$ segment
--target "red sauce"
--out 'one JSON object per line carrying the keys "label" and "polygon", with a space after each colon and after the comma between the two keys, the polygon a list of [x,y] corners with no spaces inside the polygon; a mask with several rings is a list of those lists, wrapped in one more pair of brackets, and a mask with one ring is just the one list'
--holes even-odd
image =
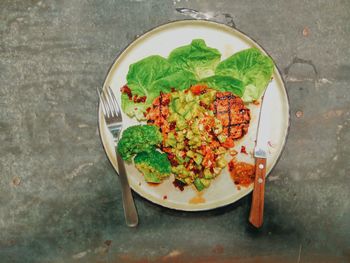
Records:
{"label": "red sauce", "polygon": [[176,156],[174,154],[170,153],[168,153],[168,158],[172,166],[177,166],[178,164],[177,159],[176,161]]}
{"label": "red sauce", "polygon": [[245,146],[241,146],[241,151],[239,152],[246,154],[248,154],[246,150],[246,147]]}
{"label": "red sauce", "polygon": [[176,127],[176,122],[174,121],[170,123],[169,128],[170,130],[174,130]]}
{"label": "red sauce", "polygon": [[170,97],[166,96],[168,97],[164,97],[162,100],[162,106],[165,106],[169,105],[170,101]]}
{"label": "red sauce", "polygon": [[224,143],[220,144],[224,147],[227,148],[232,148],[234,146],[234,142],[231,138],[227,138]]}
{"label": "red sauce", "polygon": [[184,183],[180,181],[175,179],[173,182],[174,186],[178,188],[182,191],[184,190],[184,186],[187,184],[184,184]]}
{"label": "red sauce", "polygon": [[209,106],[203,102],[201,100],[199,103],[200,106],[208,110],[209,110],[210,106]]}
{"label": "red sauce", "polygon": [[125,85],[121,88],[121,92],[127,94],[127,95],[130,101],[131,99],[132,101],[132,93],[130,89],[127,85]]}
{"label": "red sauce", "polygon": [[147,184],[150,186],[155,187],[161,185],[158,183],[152,183],[148,182]]}
{"label": "red sauce", "polygon": [[195,95],[199,95],[203,94],[207,92],[207,86],[205,85],[197,84],[199,85],[195,85],[190,88],[191,92]]}
{"label": "red sauce", "polygon": [[163,200],[166,200],[167,199],[167,195],[164,195],[163,198]]}
{"label": "red sauce", "polygon": [[146,101],[147,97],[146,96],[143,96],[139,97],[136,101],[136,103],[144,103]]}
{"label": "red sauce", "polygon": [[240,189],[239,185],[240,186],[248,187],[250,184],[254,182],[255,172],[255,165],[250,164],[243,162],[238,162],[234,159],[229,162],[228,166],[231,177],[236,185],[237,185],[238,189]]}
{"label": "red sauce", "polygon": [[147,97],[145,96],[138,97],[137,93],[135,96],[134,94],[133,101],[135,103],[144,103],[146,101]]}

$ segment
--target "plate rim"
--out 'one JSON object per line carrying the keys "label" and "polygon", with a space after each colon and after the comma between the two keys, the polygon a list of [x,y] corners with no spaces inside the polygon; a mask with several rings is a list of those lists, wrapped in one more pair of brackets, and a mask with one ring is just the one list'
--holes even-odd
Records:
{"label": "plate rim", "polygon": [[[242,34],[256,45],[265,52],[265,54],[271,58],[277,71],[284,89],[286,96],[288,111],[287,125],[286,130],[285,137],[281,146],[281,150],[275,162],[266,176],[273,172],[284,152],[286,147],[286,143],[288,139],[290,130],[291,122],[291,115],[290,100],[285,80],[284,81],[283,75],[272,56],[253,38],[244,32],[234,27],[225,24],[220,22],[204,19],[199,19],[188,18],[182,19],[172,20],[155,26],[139,34],[119,51],[116,55],[109,67],[105,76],[103,80],[102,86],[102,90],[104,90],[111,71],[113,67],[116,62],[125,51],[134,43],[138,40],[154,30],[173,24],[184,22],[192,22],[202,24],[200,23],[207,24],[205,23],[221,26],[225,28],[229,31],[236,31],[241,34]],[[208,211],[231,205],[242,199],[246,197],[251,193],[253,189],[252,184],[249,188],[245,193],[240,195],[236,198],[227,203],[223,203],[219,205],[213,207],[197,208],[183,208],[171,206],[167,206],[162,203],[156,201],[148,198],[144,196],[138,192],[130,185],[130,187],[133,191],[135,193],[147,201],[153,204],[158,205],[164,208],[179,211],[193,212]],[[118,172],[114,164],[108,154],[108,150],[107,150],[102,137],[101,126],[101,119],[100,100],[98,100],[97,111],[97,122],[100,141],[104,150],[104,152],[110,164],[113,168],[117,175],[119,176]]]}

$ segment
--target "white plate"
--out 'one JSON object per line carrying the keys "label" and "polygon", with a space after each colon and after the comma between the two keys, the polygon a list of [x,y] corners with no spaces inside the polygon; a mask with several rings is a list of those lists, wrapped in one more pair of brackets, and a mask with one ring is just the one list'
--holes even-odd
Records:
{"label": "white plate", "polygon": [[[207,45],[218,49],[222,55],[222,60],[241,50],[252,47],[256,47],[266,54],[264,50],[253,40],[241,32],[225,25],[214,22],[199,20],[185,20],[168,23],[153,29],[141,36],[129,45],[115,60],[108,73],[104,83],[104,87],[110,86],[117,96],[120,103],[120,89],[126,82],[126,77],[130,64],[148,56],[156,54],[167,57],[174,48],[184,45],[188,45],[194,39],[199,38],[204,39]],[[129,182],[133,190],[148,200],[165,207],[181,210],[192,211],[208,210],[233,203],[251,192],[253,187],[237,189],[226,168],[217,178],[213,180],[211,186],[198,194],[193,185],[181,191],[172,184],[174,175],[158,186],[150,186],[145,182],[143,177],[133,165],[126,165]],[[273,90],[274,104],[270,105],[271,119],[271,146],[267,162],[267,174],[275,166],[284,147],[289,126],[289,103],[283,81],[277,68],[275,68],[273,78],[268,87]],[[254,164],[253,152],[259,109],[257,105],[249,104],[248,106],[251,110],[251,122],[248,133],[241,140],[236,143],[235,149],[240,150],[241,145],[245,146],[249,155],[239,154],[237,158]],[[100,106],[98,114],[100,135],[106,153],[113,166],[117,170],[116,156],[111,135],[106,127]],[[138,123],[134,120],[123,114],[123,129]]]}

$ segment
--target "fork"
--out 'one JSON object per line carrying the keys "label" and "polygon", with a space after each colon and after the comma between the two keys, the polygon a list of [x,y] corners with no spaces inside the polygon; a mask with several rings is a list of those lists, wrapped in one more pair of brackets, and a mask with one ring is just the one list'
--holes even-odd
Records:
{"label": "fork", "polygon": [[[107,87],[105,93],[103,90],[101,93],[97,87],[97,92],[101,103],[102,109],[107,126],[113,137],[114,142],[114,146],[117,147],[120,136],[122,129],[122,117],[119,105],[116,98],[113,93],[110,87]],[[119,178],[122,190],[122,198],[125,218],[126,224],[130,227],[136,227],[138,224],[138,216],[133,198],[130,187],[128,181],[125,167],[124,162],[116,149],[116,153],[118,168]]]}

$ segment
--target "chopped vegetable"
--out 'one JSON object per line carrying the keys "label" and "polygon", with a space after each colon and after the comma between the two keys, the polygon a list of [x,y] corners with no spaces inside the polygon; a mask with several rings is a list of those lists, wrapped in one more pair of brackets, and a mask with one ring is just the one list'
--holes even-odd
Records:
{"label": "chopped vegetable", "polygon": [[155,150],[152,150],[148,152],[141,152],[135,156],[134,161],[136,167],[144,176],[146,182],[153,183],[159,183],[165,178],[169,177],[171,170],[171,166],[166,154],[165,153],[161,153]]}
{"label": "chopped vegetable", "polygon": [[[227,113],[238,114],[241,107],[236,108],[238,102],[243,105],[242,99],[234,97],[231,92],[219,92],[209,88],[204,85],[196,85],[187,90],[174,92],[168,94],[162,95],[155,99],[146,116],[148,122],[157,125],[163,134],[162,149],[167,154],[171,164],[171,170],[175,175],[176,180],[180,181],[186,185],[194,184],[197,190],[201,191],[210,185],[212,179],[219,175],[227,163],[224,157],[230,147],[234,145],[232,138],[239,138],[245,134],[241,131],[241,123],[244,122],[244,127],[248,130],[250,115],[245,116],[249,119],[233,117]],[[220,108],[220,103],[224,101],[220,96],[226,96],[225,100],[232,98],[238,100],[231,103],[226,103],[224,109]],[[216,118],[215,110],[222,113],[220,119]],[[228,134],[228,127],[229,125],[231,134]]]}

